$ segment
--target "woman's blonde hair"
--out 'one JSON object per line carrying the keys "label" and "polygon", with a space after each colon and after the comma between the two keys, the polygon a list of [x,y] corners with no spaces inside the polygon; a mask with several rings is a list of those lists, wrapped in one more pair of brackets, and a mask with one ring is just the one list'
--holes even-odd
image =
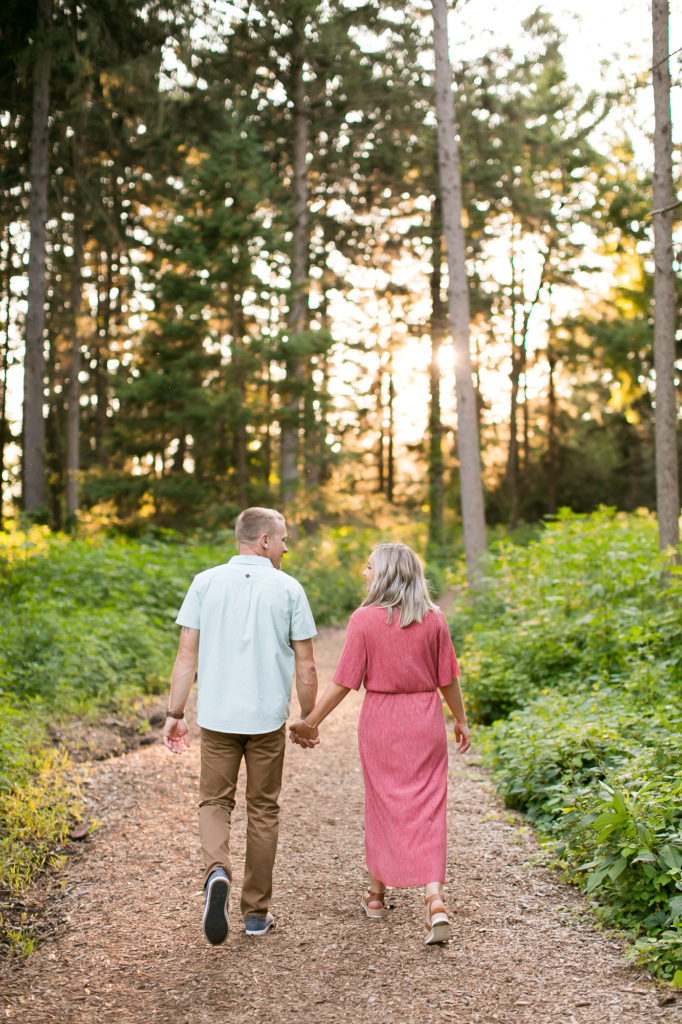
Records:
{"label": "woman's blonde hair", "polygon": [[373,605],[388,609],[387,622],[391,624],[396,608],[400,613],[400,627],[404,628],[415,622],[420,622],[430,610],[439,610],[429,596],[427,583],[421,562],[413,550],[403,543],[380,543],[374,547],[374,578],[362,606]]}

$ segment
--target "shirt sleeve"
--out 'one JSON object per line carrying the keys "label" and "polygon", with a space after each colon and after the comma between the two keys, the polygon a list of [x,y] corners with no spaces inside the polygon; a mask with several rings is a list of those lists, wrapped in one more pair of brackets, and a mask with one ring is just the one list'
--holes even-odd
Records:
{"label": "shirt sleeve", "polygon": [[332,678],[336,684],[350,689],[358,690],[363,682],[367,668],[367,652],[365,636],[354,612],[349,621],[344,646],[339,663]]}
{"label": "shirt sleeve", "polygon": [[303,589],[300,585],[296,590],[291,617],[290,632],[290,640],[296,641],[309,639],[317,635],[317,631],[313,615],[307,597]]}
{"label": "shirt sleeve", "polygon": [[454,677],[459,677],[460,672],[452,641],[445,618],[441,614],[439,623],[438,646],[438,687],[450,686]]}
{"label": "shirt sleeve", "polygon": [[178,625],[195,629],[200,629],[200,600],[196,576],[188,590],[175,621]]}

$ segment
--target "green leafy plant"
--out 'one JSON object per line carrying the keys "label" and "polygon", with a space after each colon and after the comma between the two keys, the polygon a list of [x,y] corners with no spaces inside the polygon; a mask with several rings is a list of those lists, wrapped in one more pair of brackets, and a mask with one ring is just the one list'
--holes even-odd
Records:
{"label": "green leafy plant", "polygon": [[522,549],[503,541],[489,555],[481,591],[459,604],[453,619],[453,635],[463,669],[467,702],[479,722],[490,724],[484,732],[485,755],[507,804],[528,814],[571,879],[583,888],[602,917],[632,936],[632,955],[673,984],[682,985],[682,719],[679,702],[680,668],[682,656],[682,576],[675,570],[665,591],[661,587],[655,521],[647,514],[628,516],[604,509],[586,518],[565,513]]}

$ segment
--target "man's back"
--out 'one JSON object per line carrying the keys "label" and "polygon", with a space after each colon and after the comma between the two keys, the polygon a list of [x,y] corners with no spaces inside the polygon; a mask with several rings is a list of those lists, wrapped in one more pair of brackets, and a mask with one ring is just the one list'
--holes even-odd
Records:
{"label": "man's back", "polygon": [[[253,506],[241,512],[234,528],[240,554],[225,564],[198,574],[193,580],[176,620],[182,628],[172,674],[163,742],[177,755],[190,746],[189,728],[183,714],[198,667],[198,722],[201,727],[201,764],[199,786],[199,835],[204,865],[204,935],[213,946],[224,942],[230,929],[229,899],[232,876],[230,833],[240,765],[246,763],[247,838],[241,901],[245,935],[264,936],[276,923],[269,909],[279,824],[279,804],[286,739],[284,725],[287,718],[295,667],[297,695],[303,716],[311,712],[316,699],[317,680],[312,641],[317,629],[302,586],[280,570],[288,539],[285,519],[277,510]],[[316,738],[299,742],[304,746],[315,746]]]}
{"label": "man's back", "polygon": [[269,732],[280,727],[288,717],[294,662],[291,641],[308,639],[315,634],[315,626],[303,589],[294,578],[273,567],[267,557],[240,553],[225,564],[199,573],[192,583],[176,621],[181,625],[200,630],[198,669],[198,724],[206,729],[245,734]]}

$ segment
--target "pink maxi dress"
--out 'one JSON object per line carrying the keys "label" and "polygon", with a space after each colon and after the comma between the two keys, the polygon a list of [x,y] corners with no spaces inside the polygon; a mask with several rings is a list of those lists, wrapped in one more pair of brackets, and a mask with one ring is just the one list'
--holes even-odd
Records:
{"label": "pink maxi dress", "polygon": [[364,681],[366,692],[358,726],[358,741],[365,786],[365,846],[367,867],[371,874],[389,887],[409,887],[446,879],[446,807],[448,764],[447,736],[439,688],[450,684],[460,671],[444,616],[440,611],[430,611],[422,621],[401,629],[397,610],[391,624],[387,624],[387,610],[376,606],[358,608],[350,617],[344,649],[333,679],[338,685],[357,690]]}

